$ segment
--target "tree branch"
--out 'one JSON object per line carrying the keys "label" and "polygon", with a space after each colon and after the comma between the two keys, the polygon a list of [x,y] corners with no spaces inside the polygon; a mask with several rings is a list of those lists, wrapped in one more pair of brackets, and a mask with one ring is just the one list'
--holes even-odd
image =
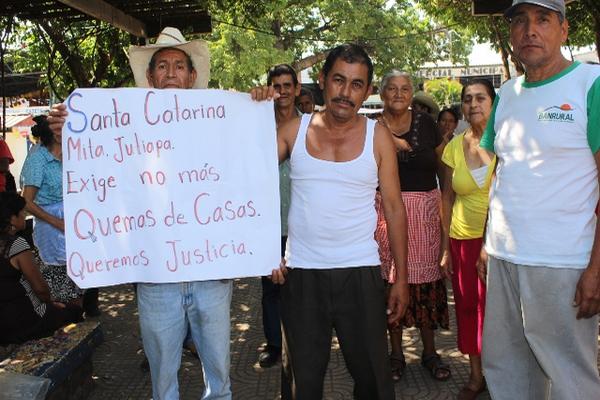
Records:
{"label": "tree branch", "polygon": [[303,70],[308,68],[326,59],[331,49],[327,49],[310,56],[294,62],[292,66],[298,73]]}
{"label": "tree branch", "polygon": [[90,87],[90,80],[79,57],[74,57],[71,51],[65,42],[63,33],[56,30],[45,21],[43,20],[38,22],[39,26],[46,32],[54,44],[75,80],[78,87]]}

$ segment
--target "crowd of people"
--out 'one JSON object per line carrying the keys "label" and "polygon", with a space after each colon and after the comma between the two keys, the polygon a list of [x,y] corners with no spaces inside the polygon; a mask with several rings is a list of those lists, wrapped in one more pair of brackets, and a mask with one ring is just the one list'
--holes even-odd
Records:
{"label": "crowd of people", "polygon": [[[493,399],[559,399],[594,400],[600,397],[597,336],[600,307],[600,235],[594,211],[598,202],[600,152],[600,68],[566,60],[559,51],[568,34],[564,0],[515,0],[506,12],[514,54],[524,66],[527,74],[507,81],[497,93],[490,80],[474,79],[463,85],[460,108],[469,128],[457,133],[459,117],[452,108],[440,110],[427,96],[417,93],[410,74],[394,69],[383,76],[378,86],[384,110],[370,119],[357,113],[373,89],[373,63],[364,48],[351,43],[331,49],[318,78],[325,104],[317,113],[313,93],[302,88],[291,65],[278,64],[267,72],[267,85],[250,90],[254,101],[274,100],[279,166],[282,264],[261,280],[264,334],[267,344],[258,357],[259,366],[269,369],[282,360],[282,399],[312,400],[322,398],[333,328],[354,384],[354,399],[394,399],[394,383],[402,381],[406,366],[402,345],[402,328],[417,327],[424,347],[420,362],[434,380],[445,381],[454,373],[435,348],[435,330],[449,328],[447,285],[451,285],[455,301],[458,349],[470,359],[470,377],[456,398],[470,400],[488,389]],[[0,193],[0,300],[0,343],[16,343],[50,334],[60,326],[82,320],[85,294],[66,275],[62,187],[61,136],[67,112],[60,103],[32,129],[41,142],[24,162],[21,196],[10,190]],[[177,375],[185,342],[191,340],[201,360],[206,388],[202,399],[231,399],[229,337],[232,282],[220,280],[136,285],[140,328],[155,400],[179,398]],[[131,46],[130,58],[137,87],[203,89],[208,83],[208,48],[202,40],[187,41],[177,29],[165,28],[153,46]],[[15,233],[25,227],[25,210],[35,217],[34,247]],[[2,176],[13,158],[0,149]]]}

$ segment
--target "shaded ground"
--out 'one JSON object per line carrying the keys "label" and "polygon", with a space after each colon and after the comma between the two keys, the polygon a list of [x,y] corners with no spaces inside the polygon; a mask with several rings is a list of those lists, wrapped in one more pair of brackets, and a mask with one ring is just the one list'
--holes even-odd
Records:
{"label": "shaded ground", "polygon": [[[151,399],[151,388],[150,375],[139,367],[143,359],[139,334],[137,309],[131,285],[123,285],[101,290],[101,308],[103,313],[100,319],[103,326],[105,341],[97,350],[94,356],[95,389],[90,400]],[[243,400],[279,399],[280,366],[267,369],[260,368],[256,362],[259,350],[264,343],[262,332],[260,298],[261,291],[260,277],[235,280],[232,305],[231,338],[231,374],[233,398]],[[396,387],[397,399],[414,400],[418,399],[437,400],[454,399],[459,390],[467,382],[469,372],[467,359],[456,348],[454,309],[451,302],[451,330],[439,332],[436,339],[439,352],[452,369],[452,378],[445,382],[434,381],[420,365],[419,356],[422,349],[416,329],[405,330],[404,345],[408,366],[405,377]],[[332,345],[331,359],[325,385],[324,398],[330,400],[352,399],[352,381],[346,370],[341,353],[334,338]],[[179,375],[181,399],[199,399],[203,390],[200,362],[189,353],[185,351]],[[487,393],[478,399],[489,400]],[[453,302],[450,294],[449,301]]]}

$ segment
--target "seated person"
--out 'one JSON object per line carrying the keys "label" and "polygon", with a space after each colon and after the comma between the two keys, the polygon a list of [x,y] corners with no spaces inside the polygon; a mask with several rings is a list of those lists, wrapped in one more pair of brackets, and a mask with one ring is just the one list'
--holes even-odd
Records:
{"label": "seated person", "polygon": [[0,196],[0,327],[0,345],[21,343],[31,339],[35,339],[50,336],[59,328],[73,322],[78,322],[82,320],[82,309],[76,306],[53,302],[47,285],[34,261],[34,257],[29,245],[26,240],[15,233],[25,228],[25,200],[14,192],[2,192]]}

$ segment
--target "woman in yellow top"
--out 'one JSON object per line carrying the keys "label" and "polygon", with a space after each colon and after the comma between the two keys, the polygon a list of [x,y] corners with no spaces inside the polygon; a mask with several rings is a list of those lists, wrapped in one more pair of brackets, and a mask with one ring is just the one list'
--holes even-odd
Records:
{"label": "woman in yellow top", "polygon": [[462,110],[471,127],[450,141],[443,152],[442,160],[447,168],[444,180],[442,199],[442,222],[444,234],[442,241],[443,250],[441,262],[441,267],[445,276],[452,281],[456,308],[458,347],[461,352],[469,355],[471,370],[469,381],[458,395],[458,400],[473,399],[486,389],[481,364],[481,349],[485,304],[485,283],[478,279],[476,264],[482,245],[482,240],[488,207],[488,194],[495,161],[485,150],[479,147],[479,142],[491,112],[495,94],[494,88],[490,81],[483,79],[472,79],[463,89],[461,96]]}

